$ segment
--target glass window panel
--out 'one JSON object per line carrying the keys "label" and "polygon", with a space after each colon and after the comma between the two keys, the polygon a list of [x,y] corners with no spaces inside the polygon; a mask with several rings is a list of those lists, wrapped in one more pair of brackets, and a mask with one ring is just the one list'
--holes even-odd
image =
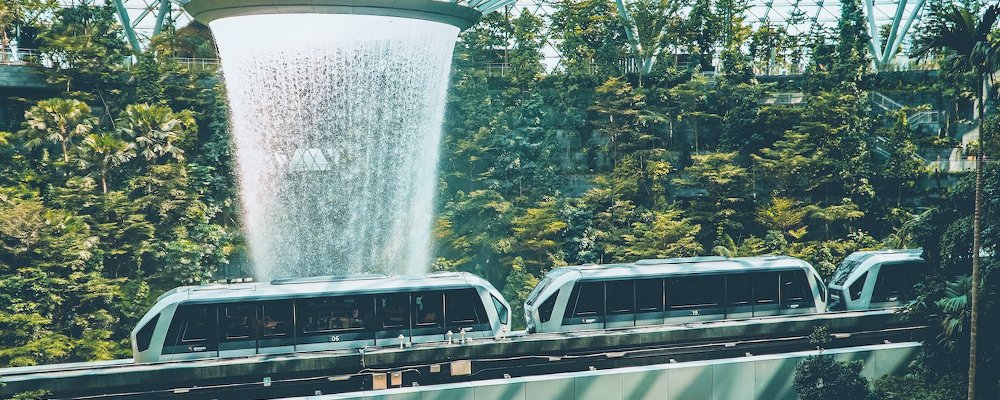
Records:
{"label": "glass window panel", "polygon": [[673,309],[703,308],[716,307],[722,302],[724,282],[724,277],[720,275],[708,275],[704,276],[693,276],[677,278],[671,278],[666,280],[666,297],[668,308]]}
{"label": "glass window panel", "polygon": [[555,304],[559,294],[559,290],[551,295],[544,301],[540,304],[538,308],[540,321],[543,323],[550,320],[554,310]]}
{"label": "glass window panel", "polygon": [[633,312],[634,302],[634,285],[633,281],[612,281],[606,283],[607,311],[608,315],[628,314]]}
{"label": "glass window panel", "polygon": [[663,279],[647,279],[636,281],[636,306],[637,312],[655,312],[663,310]]}
{"label": "glass window panel", "polygon": [[475,289],[462,289],[460,290],[453,290],[445,292],[446,315],[450,324],[454,325],[465,324],[478,324],[482,318],[477,311],[477,305],[481,305],[482,301],[478,293]]}
{"label": "glass window panel", "polygon": [[269,301],[262,303],[262,313],[261,317],[262,333],[262,338],[282,338],[291,336],[293,327],[292,318],[292,303],[289,301]]}
{"label": "glass window panel", "polygon": [[811,289],[806,278],[805,272],[800,269],[795,271],[784,271],[780,273],[781,281],[781,299],[783,303],[807,303],[812,301],[812,296]]}
{"label": "glass window panel", "polygon": [[854,283],[852,283],[849,289],[850,291],[851,298],[855,300],[860,299],[867,277],[867,272],[863,273]]}
{"label": "glass window panel", "polygon": [[187,344],[204,342],[213,340],[215,336],[216,321],[215,306],[192,306],[186,310],[182,324],[180,339],[181,343]]}
{"label": "glass window panel", "polygon": [[346,296],[344,297],[334,297],[303,301],[298,304],[299,320],[302,325],[302,333],[320,333],[354,331],[363,330],[370,313],[370,298],[363,296]]}
{"label": "glass window panel", "polygon": [[442,293],[438,292],[420,293],[413,295],[414,317],[415,326],[424,327],[441,326],[443,318],[442,312],[443,308],[442,299]]}
{"label": "glass window panel", "polygon": [[222,305],[220,312],[221,322],[223,335],[222,338],[225,341],[255,340],[256,312],[256,305],[252,303],[250,304],[236,304]]}
{"label": "glass window panel", "polygon": [[604,307],[604,284],[601,282],[589,282],[580,284],[580,289],[575,309],[575,317],[602,315]]}
{"label": "glass window panel", "polygon": [[400,295],[391,295],[380,297],[378,301],[379,313],[381,315],[383,328],[406,328],[409,324],[409,314],[408,310],[409,302],[409,296],[405,294]]}
{"label": "glass window panel", "polygon": [[754,274],[753,280],[755,304],[761,305],[774,304],[778,304],[779,288],[779,274],[776,272],[772,273],[762,273]]}
{"label": "glass window panel", "polygon": [[746,306],[751,304],[753,292],[752,278],[752,274],[734,274],[726,277],[726,285],[727,301],[729,306]]}

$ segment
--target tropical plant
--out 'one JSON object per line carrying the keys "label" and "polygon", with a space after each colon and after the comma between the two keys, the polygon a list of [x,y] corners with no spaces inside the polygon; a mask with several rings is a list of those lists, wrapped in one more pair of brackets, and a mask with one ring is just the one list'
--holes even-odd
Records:
{"label": "tropical plant", "polygon": [[52,98],[40,101],[25,113],[25,121],[21,133],[31,138],[26,144],[30,147],[38,146],[44,141],[58,143],[61,147],[63,162],[68,163],[73,143],[77,138],[87,135],[97,123],[98,119],[92,115],[90,106],[81,101],[73,99]]}
{"label": "tropical plant", "polygon": [[[1000,45],[991,34],[1000,15],[1000,5],[995,4],[987,7],[981,18],[971,9],[952,4],[944,6],[932,19],[926,28],[927,34],[919,38],[916,44],[915,56],[922,57],[935,53],[944,57],[945,63],[954,71],[973,73],[978,112],[979,143],[990,143],[986,140],[985,117],[985,87],[988,76],[994,72],[1000,63]],[[982,207],[984,146],[978,146],[976,152],[976,167],[975,206],[973,219],[972,274],[971,291],[970,346],[968,400],[975,400],[975,394],[977,351],[977,327],[978,323],[982,234]]]}
{"label": "tropical plant", "polygon": [[111,133],[98,133],[88,135],[81,143],[79,160],[80,168],[91,169],[100,176],[102,191],[105,195],[108,191],[108,174],[111,169],[127,162],[135,156],[134,145],[121,140]]}
{"label": "tropical plant", "polygon": [[179,146],[197,129],[192,113],[188,111],[175,112],[166,106],[144,104],[128,105],[118,125],[124,134],[133,139],[139,154],[147,160],[152,160],[167,156],[177,161],[184,161],[184,150]]}

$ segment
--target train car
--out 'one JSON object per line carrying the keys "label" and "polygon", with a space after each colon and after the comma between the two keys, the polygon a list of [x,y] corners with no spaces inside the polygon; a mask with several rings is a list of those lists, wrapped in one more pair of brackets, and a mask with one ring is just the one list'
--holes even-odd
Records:
{"label": "train car", "polygon": [[446,333],[451,330],[456,340],[464,334],[465,338],[491,337],[510,329],[510,308],[500,293],[487,281],[468,273],[440,273],[427,275],[395,276],[373,275],[275,280],[269,283],[257,283],[180,287],[164,293],[131,332],[134,360],[138,363],[359,348],[370,346],[399,346],[401,334],[407,344],[447,340]]}
{"label": "train car", "polygon": [[550,271],[528,296],[524,309],[529,332],[563,332],[755,317],[825,312],[826,287],[810,263],[795,258],[779,256],[738,258],[707,257],[643,260],[628,264],[577,266],[556,268]]}
{"label": "train car", "polygon": [[912,249],[908,250],[887,250],[854,252],[839,264],[832,277],[829,286],[830,297],[829,306],[830,311],[853,311],[896,307],[912,299],[913,287],[920,279],[925,271],[926,264],[921,249]]}

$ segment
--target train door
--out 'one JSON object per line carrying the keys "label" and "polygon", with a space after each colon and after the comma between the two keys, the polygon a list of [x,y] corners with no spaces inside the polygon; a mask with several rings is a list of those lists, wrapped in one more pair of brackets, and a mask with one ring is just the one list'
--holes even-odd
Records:
{"label": "train door", "polygon": [[[780,314],[784,315],[807,314],[816,312],[816,305],[811,286],[809,284],[804,270],[800,270],[780,271],[780,291],[779,295],[780,303]],[[822,283],[818,283],[821,287]]]}
{"label": "train door", "polygon": [[219,357],[243,357],[257,354],[257,304],[253,302],[247,303],[229,303],[219,305]]}
{"label": "train door", "polygon": [[753,275],[748,273],[726,275],[725,279],[726,303],[726,319],[734,319],[749,318],[753,316],[754,307],[753,284]]}
{"label": "train door", "polygon": [[164,347],[159,360],[163,361],[184,360],[218,357],[218,343],[217,338],[218,324],[217,307],[213,305],[186,305],[182,304],[177,307],[164,341]]}
{"label": "train door", "polygon": [[574,288],[566,308],[563,320],[563,331],[571,331],[604,329],[605,294],[604,282],[577,282]]}
{"label": "train door", "polygon": [[634,281],[629,280],[627,281],[610,281],[605,283],[606,311],[606,317],[605,328],[614,328],[631,327],[635,326],[635,290]]}
{"label": "train door", "polygon": [[778,315],[780,310],[779,295],[780,278],[778,272],[768,272],[764,273],[755,273],[753,277],[754,295],[753,313],[754,317],[769,316]]}
{"label": "train door", "polygon": [[439,341],[444,341],[445,337],[444,320],[445,320],[444,309],[444,293],[440,291],[434,291],[430,292],[420,292],[411,294],[411,301],[412,310],[411,315],[412,319],[411,330],[412,342],[417,343]]}
{"label": "train door", "polygon": [[289,300],[281,301],[265,301],[260,303],[258,314],[260,315],[259,322],[258,346],[257,350],[258,354],[271,354],[290,353],[295,351],[295,334],[293,314],[293,302]]}
{"label": "train door", "polygon": [[296,322],[296,351],[316,351],[355,348],[373,345],[373,297],[368,295],[348,295],[342,296],[298,300],[295,302]]}
{"label": "train door", "polygon": [[636,312],[635,313],[635,325],[639,326],[648,325],[658,325],[664,323],[664,283],[663,279],[644,279],[635,281]]}
{"label": "train door", "polygon": [[461,330],[466,332],[466,337],[475,338],[492,337],[491,327],[480,295],[475,288],[467,289],[451,290],[445,292],[445,311],[446,331],[452,331],[455,339],[459,339]]}
{"label": "train door", "polygon": [[721,275],[697,275],[665,279],[666,312],[665,310],[666,323],[681,323],[724,319],[726,310],[725,303],[725,277]]}
{"label": "train door", "polygon": [[410,329],[410,295],[406,293],[401,294],[384,294],[376,297],[376,308],[378,324],[375,334],[376,346],[398,346],[400,334],[408,340],[411,338]]}

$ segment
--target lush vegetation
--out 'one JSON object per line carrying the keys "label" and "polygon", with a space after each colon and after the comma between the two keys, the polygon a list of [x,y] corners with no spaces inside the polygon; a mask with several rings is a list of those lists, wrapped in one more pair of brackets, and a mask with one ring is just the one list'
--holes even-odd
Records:
{"label": "lush vegetation", "polygon": [[[875,382],[871,393],[888,398],[951,398],[968,358],[974,178],[935,170],[925,159],[957,144],[952,138],[970,115],[953,112],[940,131],[912,124],[909,118],[925,108],[881,110],[869,101],[873,92],[926,95],[951,112],[968,109],[977,95],[977,71],[959,68],[947,49],[930,49],[926,56],[940,71],[877,74],[867,53],[868,33],[859,1],[846,1],[839,25],[796,37],[774,27],[751,28],[738,11],[746,4],[732,0],[638,0],[628,5],[634,26],[623,24],[613,1],[603,0],[560,0],[547,21],[527,11],[492,14],[462,36],[456,47],[440,166],[435,270],[471,271],[492,281],[516,308],[547,270],[567,265],[708,254],[731,256],[786,254],[810,260],[826,277],[846,254],[862,249],[922,246],[936,269],[925,281],[908,315],[933,327],[923,356],[910,375]],[[174,56],[204,55],[213,47],[202,34],[168,29],[143,54],[131,54],[109,7],[54,8],[42,0],[16,0],[0,5],[5,41],[19,26],[21,47],[35,47],[59,61],[45,73],[57,89],[50,98],[2,100],[23,105],[24,117],[0,126],[0,367],[128,356],[127,332],[156,295],[171,287],[226,278],[245,264],[232,177],[226,107],[217,74],[185,67]],[[990,393],[1000,378],[1000,317],[990,295],[1000,290],[995,258],[983,259],[979,380]],[[984,176],[983,253],[996,254],[1000,224],[1000,170],[988,162]],[[806,66],[799,79],[763,79],[753,73],[770,70],[775,59]],[[836,365],[816,360],[811,372],[833,371],[851,385],[858,383]],[[562,58],[554,70],[546,68],[542,51],[552,42]],[[801,93],[803,102],[774,102],[775,93]],[[963,148],[998,154],[996,141]],[[945,5],[931,4],[928,23],[945,14]],[[1000,120],[986,119],[981,134],[996,132]],[[993,103],[986,102],[985,115],[994,115]],[[683,19],[675,11],[691,7]]]}

